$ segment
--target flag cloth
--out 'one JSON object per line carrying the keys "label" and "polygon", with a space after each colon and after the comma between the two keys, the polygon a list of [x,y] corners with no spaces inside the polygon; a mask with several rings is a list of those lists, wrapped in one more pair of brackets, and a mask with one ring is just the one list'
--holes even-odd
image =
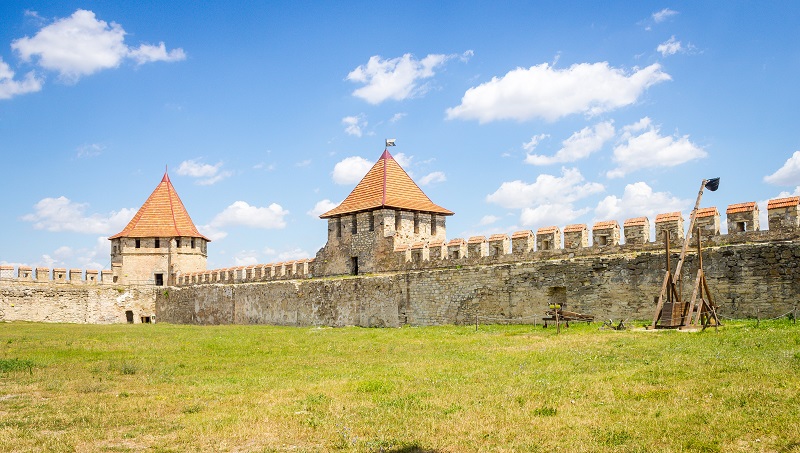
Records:
{"label": "flag cloth", "polygon": [[716,178],[708,179],[705,185],[706,188],[711,191],[715,191],[717,190],[719,186],[720,178],[718,177]]}

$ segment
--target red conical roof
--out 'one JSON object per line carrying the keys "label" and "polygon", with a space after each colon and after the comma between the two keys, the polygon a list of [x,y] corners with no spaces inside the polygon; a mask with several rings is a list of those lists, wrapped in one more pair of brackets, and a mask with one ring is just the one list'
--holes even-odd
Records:
{"label": "red conical roof", "polygon": [[453,215],[453,212],[434,204],[422,191],[395,160],[386,149],[379,159],[343,202],[335,208],[321,215],[320,218],[326,218],[381,208],[390,208],[433,213],[443,215]]}
{"label": "red conical roof", "polygon": [[123,237],[141,238],[146,237],[195,237],[211,241],[198,231],[171,183],[166,171],[164,176],[159,184],[125,228],[119,233],[108,238],[111,239]]}

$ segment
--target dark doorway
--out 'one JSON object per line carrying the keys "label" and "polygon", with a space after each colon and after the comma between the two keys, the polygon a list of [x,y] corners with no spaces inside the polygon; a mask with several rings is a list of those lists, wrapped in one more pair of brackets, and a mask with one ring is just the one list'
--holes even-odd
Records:
{"label": "dark doorway", "polygon": [[149,316],[142,316],[141,319],[141,323],[146,324],[147,324],[151,323],[151,317]]}
{"label": "dark doorway", "polygon": [[131,310],[127,310],[125,313],[127,323],[131,324],[134,322],[133,317],[133,313]]}
{"label": "dark doorway", "polygon": [[566,287],[551,287],[547,289],[548,303],[551,305],[558,305],[562,307],[562,308],[566,308],[567,296]]}
{"label": "dark doorway", "polygon": [[358,275],[359,271],[358,266],[358,257],[351,257],[351,275]]}
{"label": "dark doorway", "polygon": [[164,285],[163,274],[159,273],[158,273],[154,275],[155,277],[155,285],[158,286],[162,286]]}

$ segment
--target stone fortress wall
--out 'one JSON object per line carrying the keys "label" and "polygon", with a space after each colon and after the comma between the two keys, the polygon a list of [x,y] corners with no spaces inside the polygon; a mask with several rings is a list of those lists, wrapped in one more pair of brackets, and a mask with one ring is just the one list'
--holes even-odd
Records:
{"label": "stone fortress wall", "polygon": [[[642,217],[626,220],[621,228],[616,221],[596,222],[591,230],[592,246],[587,225],[569,225],[562,230],[556,227],[483,237],[445,241],[438,237],[429,241],[395,245],[390,266],[382,272],[354,277],[315,275],[315,260],[245,267],[184,275],[167,296],[157,295],[156,309],[159,319],[171,322],[207,324],[230,323],[255,323],[289,325],[348,325],[371,326],[427,325],[474,322],[476,316],[484,322],[531,323],[542,315],[548,304],[557,301],[569,309],[614,319],[651,319],[665,270],[664,230],[669,232],[673,266],[685,238],[681,213],[666,213],[655,217],[655,238],[650,239],[649,219]],[[769,201],[769,230],[760,230],[758,205],[753,202],[730,205],[726,211],[728,234],[720,234],[720,215],[715,207],[698,210],[696,225],[701,229],[705,272],[723,317],[774,316],[791,311],[800,299],[800,230],[797,211],[800,197]],[[684,292],[690,294],[698,259],[692,247],[683,270]]]}
{"label": "stone fortress wall", "polygon": [[[673,267],[683,240],[684,225],[680,213],[658,214],[654,222],[655,236],[651,238],[649,219],[642,217],[626,220],[621,226],[615,221],[596,222],[591,230],[585,225],[541,228],[537,230],[445,241],[443,224],[429,240],[410,243],[385,232],[382,224],[359,220],[357,229],[349,229],[345,218],[340,239],[334,229],[334,240],[348,241],[347,234],[373,234],[379,247],[357,253],[386,253],[380,260],[383,271],[353,276],[344,268],[335,275],[319,275],[316,259],[181,274],[176,287],[114,284],[111,272],[0,266],[0,308],[5,320],[88,323],[161,322],[205,324],[237,324],[399,326],[473,323],[476,317],[484,323],[532,323],[540,318],[549,303],[558,301],[568,309],[614,319],[651,319],[665,269],[663,231],[670,231]],[[720,215],[715,207],[698,210],[697,226],[702,230],[704,270],[723,317],[776,316],[791,311],[800,300],[800,227],[798,213],[799,197],[769,201],[769,230],[760,230],[758,207],[754,202],[731,205],[726,210],[728,234],[720,234]],[[690,294],[698,259],[692,246],[683,269],[684,295]],[[413,217],[400,214],[399,229],[413,228]],[[343,248],[340,257],[345,264],[354,249]],[[370,249],[370,244],[358,241],[360,247]]]}
{"label": "stone fortress wall", "polygon": [[155,298],[156,288],[149,285],[120,285],[113,283],[111,270],[90,270],[36,267],[0,265],[0,320],[16,321],[78,323],[98,324],[155,322]]}

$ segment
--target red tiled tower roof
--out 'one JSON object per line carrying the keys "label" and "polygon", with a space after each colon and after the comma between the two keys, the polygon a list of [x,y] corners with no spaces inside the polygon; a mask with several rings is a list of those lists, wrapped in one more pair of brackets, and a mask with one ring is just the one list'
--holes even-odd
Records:
{"label": "red tiled tower roof", "polygon": [[328,218],[381,208],[390,208],[432,213],[449,216],[452,212],[433,203],[422,191],[395,160],[386,149],[379,159],[342,203],[335,208],[321,215],[320,218]]}
{"label": "red tiled tower roof", "polygon": [[124,237],[140,238],[145,237],[192,237],[201,238],[210,242],[208,238],[199,233],[170,181],[166,172],[161,181],[133,218],[121,232],[109,237],[109,239]]}

